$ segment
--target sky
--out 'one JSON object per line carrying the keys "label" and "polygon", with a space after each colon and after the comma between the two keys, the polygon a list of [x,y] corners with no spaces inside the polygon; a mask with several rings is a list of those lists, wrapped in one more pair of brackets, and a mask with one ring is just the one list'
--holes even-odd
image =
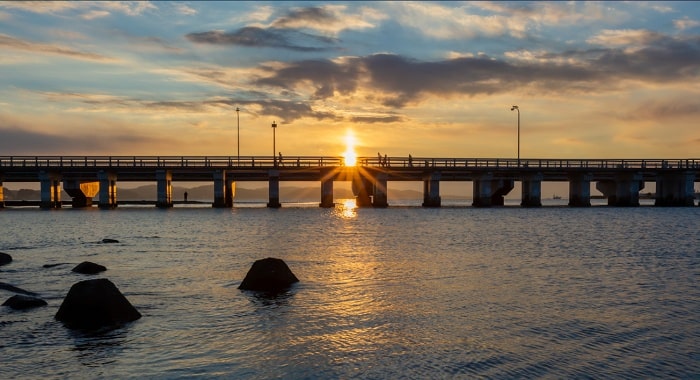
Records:
{"label": "sky", "polygon": [[352,135],[358,156],[376,156],[377,152],[399,157],[515,158],[518,149],[518,104],[520,115],[520,149],[522,158],[700,158],[700,4],[692,2],[411,2],[12,2],[0,3],[0,155],[143,155],[260,156],[273,154],[273,121],[276,150],[287,156],[340,156],[346,151],[346,135]]}

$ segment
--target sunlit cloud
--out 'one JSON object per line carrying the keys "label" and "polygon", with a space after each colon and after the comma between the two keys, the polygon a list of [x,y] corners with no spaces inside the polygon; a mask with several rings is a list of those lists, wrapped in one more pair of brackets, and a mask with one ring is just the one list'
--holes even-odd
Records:
{"label": "sunlit cloud", "polygon": [[320,7],[292,8],[284,15],[274,20],[271,24],[272,27],[279,28],[298,28],[315,30],[326,34],[335,35],[344,30],[349,29],[357,30],[376,27],[376,22],[387,18],[388,16],[376,10],[365,7],[359,8],[356,13],[347,13],[348,6],[343,5],[328,5]]}
{"label": "sunlit cloud", "polygon": [[677,29],[682,31],[688,29],[695,28],[700,26],[700,21],[692,19],[691,19],[686,16],[687,17],[685,17],[681,19],[677,19],[673,21],[674,25]]}
{"label": "sunlit cloud", "polygon": [[75,59],[94,61],[99,61],[112,62],[116,59],[99,54],[75,50],[64,46],[40,43],[25,40],[17,38],[4,34],[0,34],[0,46],[11,49],[20,50],[38,53],[45,53],[62,56]]}

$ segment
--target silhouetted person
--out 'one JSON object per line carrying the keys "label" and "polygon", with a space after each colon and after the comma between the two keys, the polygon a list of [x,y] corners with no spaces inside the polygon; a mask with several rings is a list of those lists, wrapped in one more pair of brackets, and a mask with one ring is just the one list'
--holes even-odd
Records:
{"label": "silhouetted person", "polygon": [[187,202],[188,200],[188,192],[184,192],[184,201]]}
{"label": "silhouetted person", "polygon": [[412,159],[412,155],[410,154],[409,153],[408,158],[409,167],[412,167],[413,166]]}
{"label": "silhouetted person", "polygon": [[381,154],[381,153],[378,152],[378,161],[380,166],[383,166],[383,160]]}
{"label": "silhouetted person", "polygon": [[388,158],[387,154],[385,154],[384,159],[384,166],[387,166],[388,168],[389,164]]}
{"label": "silhouetted person", "polygon": [[283,158],[281,152],[279,152],[279,165],[282,166],[282,162]]}

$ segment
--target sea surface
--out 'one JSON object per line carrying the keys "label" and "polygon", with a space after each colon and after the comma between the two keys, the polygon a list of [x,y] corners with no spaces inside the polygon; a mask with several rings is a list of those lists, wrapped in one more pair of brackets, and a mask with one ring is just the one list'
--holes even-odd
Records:
{"label": "sea surface", "polygon": [[[481,209],[458,203],[431,210],[406,202],[383,209],[358,209],[343,201],[333,209],[321,209],[314,203],[285,204],[279,209],[266,209],[263,203],[238,204],[232,209],[213,209],[206,204],[162,210],[151,207],[123,207],[108,211],[94,209],[41,211],[36,208],[7,208],[0,211],[0,250],[15,257],[11,264],[0,267],[0,281],[40,294],[49,305],[23,312],[0,306],[0,379],[128,378],[333,379],[574,378],[615,379],[700,379],[700,207],[677,208],[547,207],[528,209],[512,206]],[[69,330],[53,318],[72,284],[88,278],[109,278],[144,316],[139,320],[111,330],[91,332]],[[237,289],[253,262],[266,257],[282,258],[301,281],[275,297]],[[93,261],[109,268],[100,275],[88,276],[70,272],[81,261]],[[0,302],[14,295],[0,290]],[[117,239],[120,243],[102,244],[104,238]]]}

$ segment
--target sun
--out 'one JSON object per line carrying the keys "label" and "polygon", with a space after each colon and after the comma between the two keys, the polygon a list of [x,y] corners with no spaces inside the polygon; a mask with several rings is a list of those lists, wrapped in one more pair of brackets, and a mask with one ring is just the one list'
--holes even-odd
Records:
{"label": "sun", "polygon": [[346,166],[355,166],[357,162],[357,155],[355,151],[354,152],[356,140],[351,130],[348,130],[345,136],[344,141],[345,139],[346,150],[343,154],[344,160]]}

